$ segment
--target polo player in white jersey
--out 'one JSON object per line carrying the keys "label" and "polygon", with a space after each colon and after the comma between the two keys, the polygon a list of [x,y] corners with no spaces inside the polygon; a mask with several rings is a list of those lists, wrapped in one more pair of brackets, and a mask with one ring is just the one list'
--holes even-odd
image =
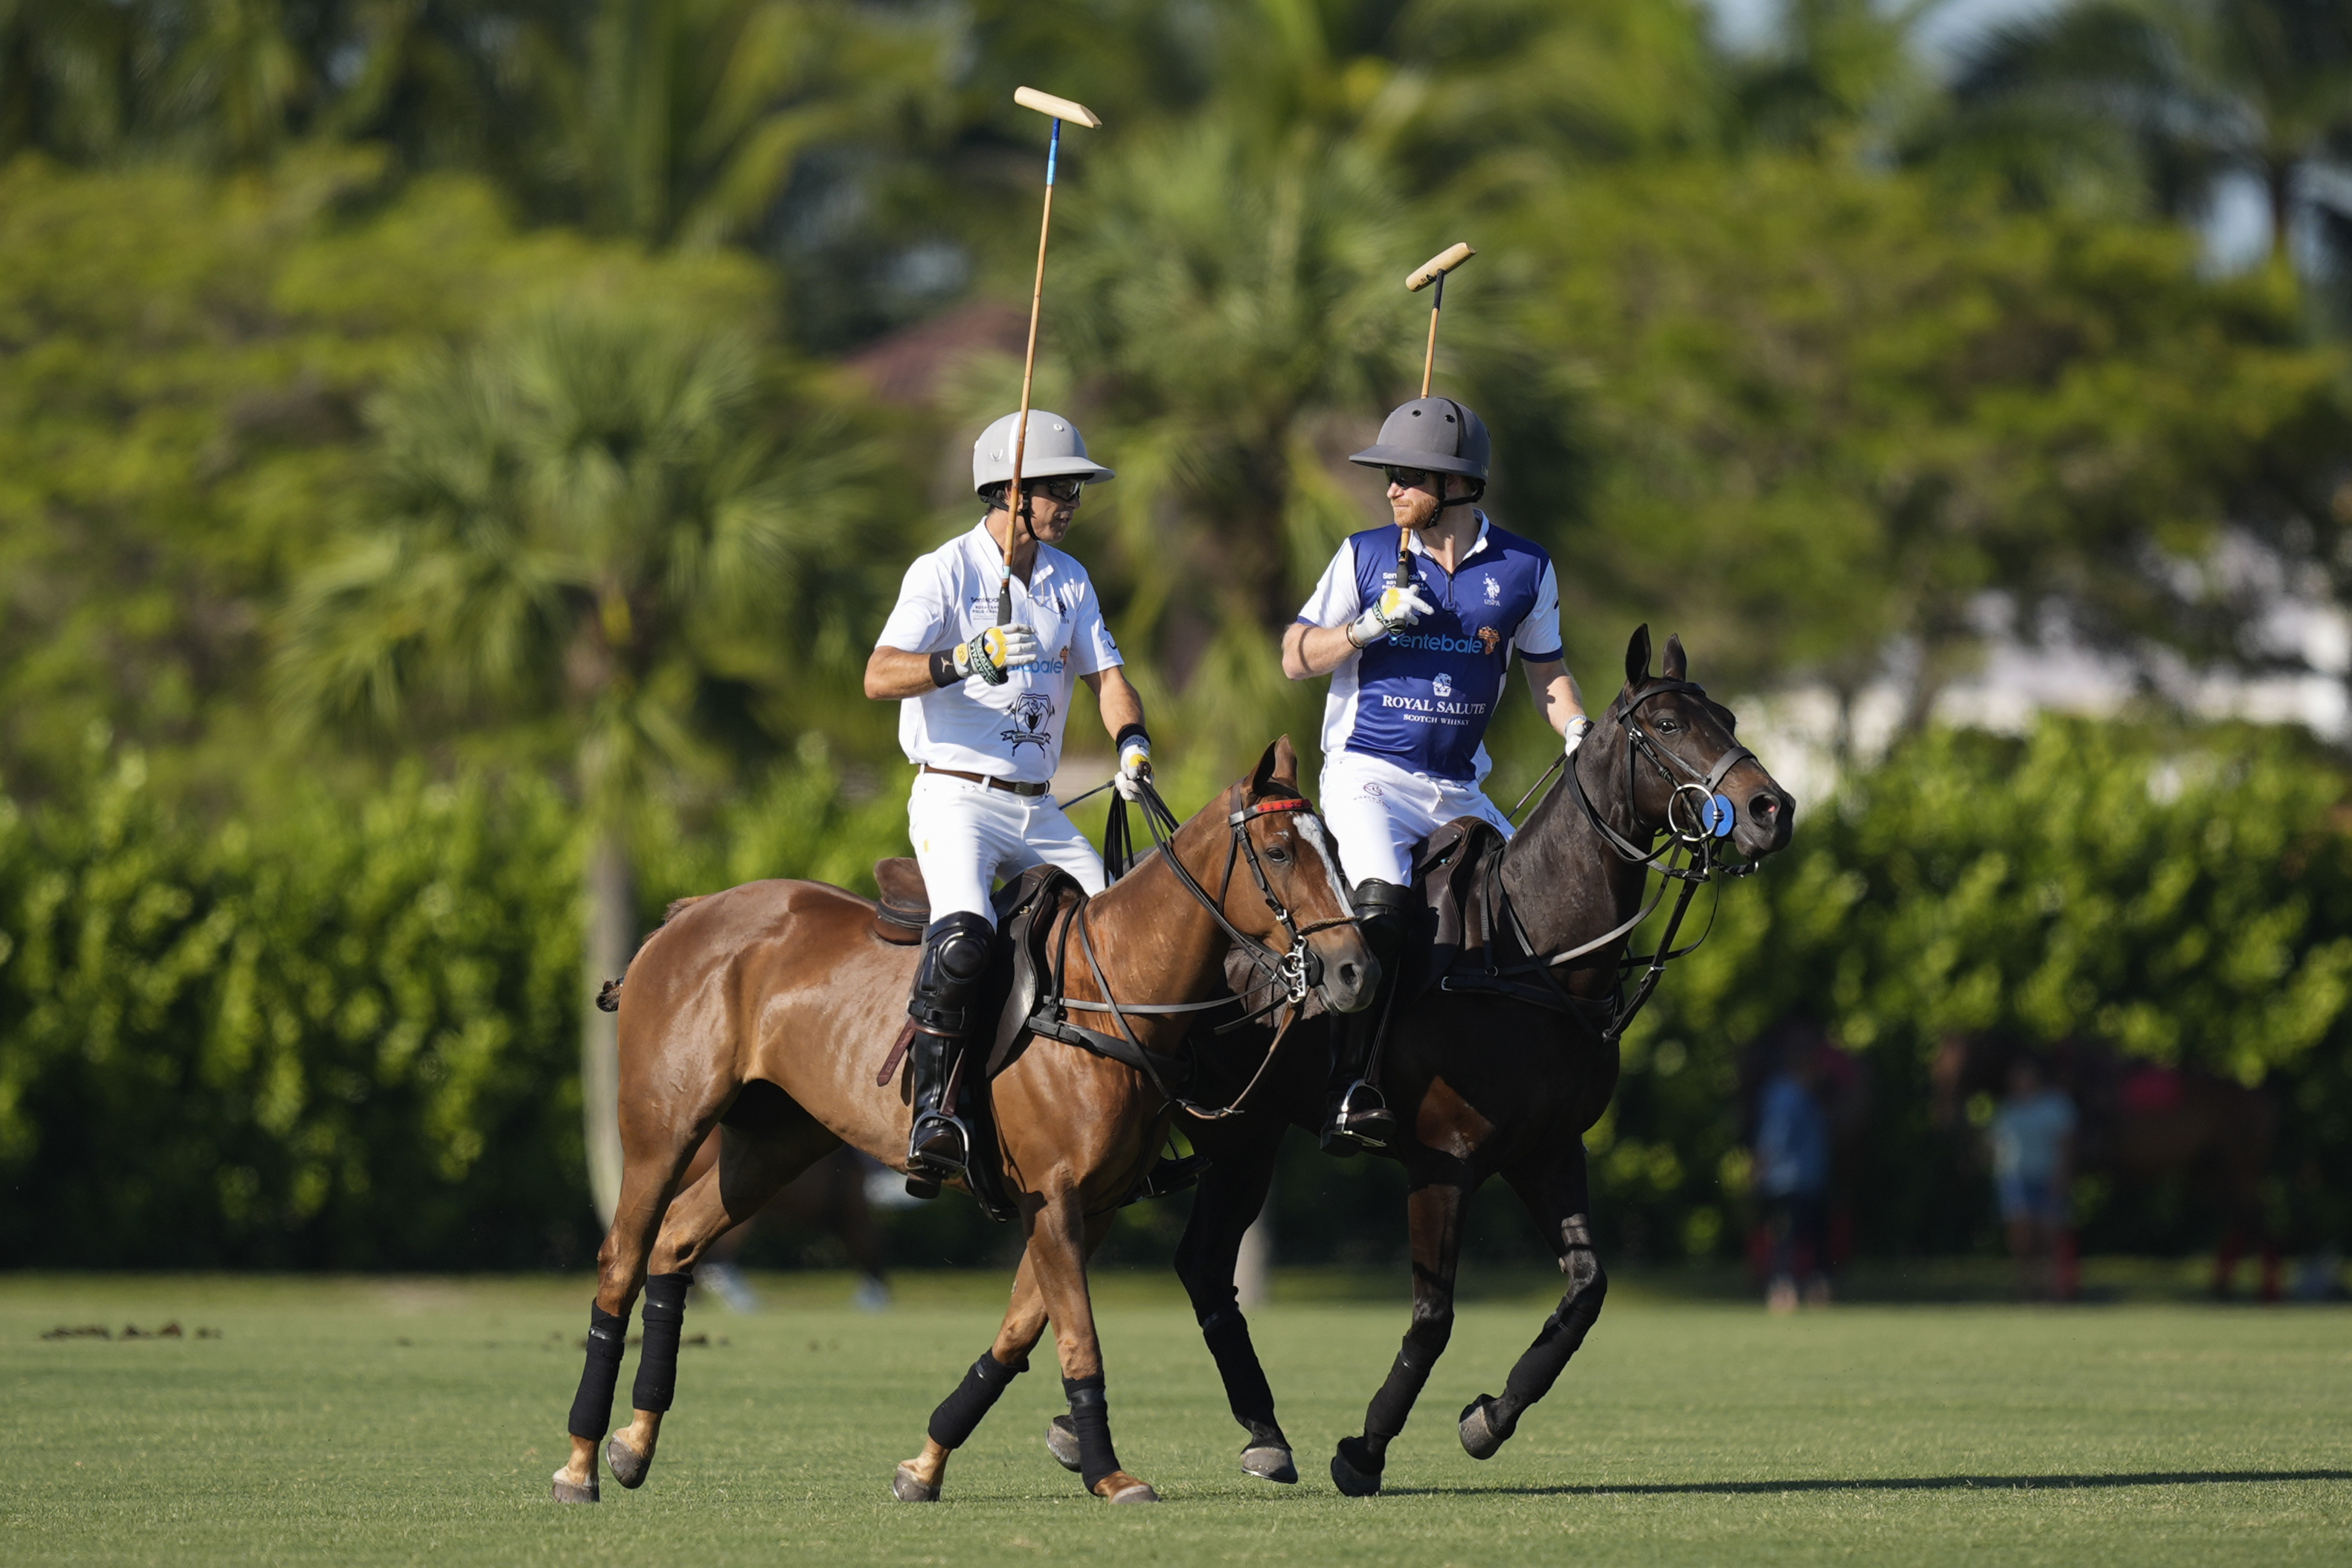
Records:
{"label": "polo player in white jersey", "polygon": [[[1360,879],[1353,900],[1386,984],[1392,984],[1410,905],[1412,847],[1448,820],[1477,816],[1509,837],[1512,826],[1480,788],[1491,764],[1482,743],[1516,652],[1538,710],[1573,752],[1591,725],[1562,657],[1556,575],[1549,554],[1532,542],[1496,528],[1477,507],[1488,474],[1490,438],[1475,413],[1449,398],[1425,396],[1397,408],[1383,424],[1377,443],[1349,461],[1384,469],[1394,525],[1359,532],[1344,542],[1283,641],[1283,670],[1295,680],[1331,674],[1322,740],[1321,805],[1348,876]],[[1343,1021],[1336,1040],[1325,1148],[1342,1154],[1386,1145],[1396,1138],[1395,1119],[1363,1077],[1389,997]],[[1406,586],[1393,584],[1401,536],[1412,567]]]}
{"label": "polo player in white jersey", "polygon": [[[1008,500],[1016,415],[993,422],[973,446],[973,487],[990,506],[979,525],[911,564],[865,672],[868,698],[900,701],[900,744],[919,770],[908,805],[909,836],[929,891],[932,917],[912,992],[914,1100],[908,1159],[909,1191],[935,1194],[938,1182],[961,1173],[971,1156],[970,1128],[941,1103],[965,1037],[982,1022],[971,1016],[992,949],[993,881],[1043,863],[1066,869],[1092,895],[1106,886],[1101,858],[1050,795],[1075,680],[1087,682],[1118,755],[1118,788],[1132,799],[1151,765],[1141,700],[1127,679],[1086,569],[1060,549],[1088,484],[1111,479],[1113,471],[1092,461],[1074,424],[1046,410],[1029,412],[1019,516]],[[1013,625],[996,626],[999,587],[1006,551],[1011,550]]]}

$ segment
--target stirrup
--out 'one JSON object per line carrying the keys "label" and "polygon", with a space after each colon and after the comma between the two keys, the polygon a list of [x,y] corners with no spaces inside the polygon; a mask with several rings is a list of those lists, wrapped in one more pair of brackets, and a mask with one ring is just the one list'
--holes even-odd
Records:
{"label": "stirrup", "polygon": [[[971,1131],[961,1119],[936,1110],[918,1116],[910,1131],[907,1187],[910,1195],[919,1198],[936,1197],[944,1180],[967,1176],[971,1147]],[[951,1157],[924,1147],[928,1135],[939,1127],[953,1131],[961,1153]]]}
{"label": "stirrup", "polygon": [[[1336,1108],[1330,1112],[1319,1142],[1325,1152],[1345,1156],[1360,1152],[1385,1151],[1397,1134],[1397,1121],[1378,1089],[1361,1078],[1357,1079],[1343,1092]],[[1369,1102],[1359,1104],[1360,1096]]]}

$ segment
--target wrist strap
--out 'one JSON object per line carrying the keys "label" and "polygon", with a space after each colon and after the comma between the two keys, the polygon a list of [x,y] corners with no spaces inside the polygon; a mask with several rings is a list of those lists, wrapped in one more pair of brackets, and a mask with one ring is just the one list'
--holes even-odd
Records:
{"label": "wrist strap", "polygon": [[1139,721],[1124,725],[1117,733],[1114,739],[1115,752],[1123,752],[1130,739],[1139,739],[1142,741],[1147,750],[1150,748],[1150,741],[1144,725]]}
{"label": "wrist strap", "polygon": [[944,688],[958,683],[962,678],[957,673],[953,650],[935,652],[929,655],[929,676],[936,687]]}

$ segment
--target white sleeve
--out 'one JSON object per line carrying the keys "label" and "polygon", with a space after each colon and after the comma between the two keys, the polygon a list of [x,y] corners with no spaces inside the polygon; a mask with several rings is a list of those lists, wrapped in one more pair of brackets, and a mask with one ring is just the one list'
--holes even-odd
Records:
{"label": "white sleeve", "polygon": [[1344,541],[1297,617],[1297,623],[1324,627],[1349,625],[1364,608],[1356,570],[1352,540]]}
{"label": "white sleeve", "polygon": [[877,647],[919,654],[930,653],[959,639],[960,625],[952,614],[948,577],[932,556],[924,556],[912,563],[904,576],[899,595],[877,640]]}
{"label": "white sleeve", "polygon": [[1559,659],[1563,654],[1559,621],[1559,598],[1555,565],[1547,560],[1538,588],[1534,606],[1520,624],[1514,638],[1514,646],[1523,658],[1539,662]]}
{"label": "white sleeve", "polygon": [[1100,609],[1099,600],[1089,579],[1078,606],[1076,624],[1071,629],[1070,644],[1073,674],[1083,678],[1122,664],[1124,659],[1111,636]]}

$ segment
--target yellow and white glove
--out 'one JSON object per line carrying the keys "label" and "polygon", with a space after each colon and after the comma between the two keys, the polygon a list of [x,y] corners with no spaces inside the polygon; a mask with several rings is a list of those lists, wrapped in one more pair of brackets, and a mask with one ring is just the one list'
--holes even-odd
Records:
{"label": "yellow and white glove", "polygon": [[957,676],[966,678],[976,674],[991,686],[1005,684],[1010,671],[1035,663],[1041,648],[1033,627],[1015,625],[988,627],[954,651],[954,666]]}
{"label": "yellow and white glove", "polygon": [[1399,627],[1416,625],[1421,618],[1433,613],[1433,607],[1421,595],[1416,586],[1398,587],[1391,584],[1345,629],[1349,643],[1360,649],[1387,636]]}
{"label": "yellow and white glove", "polygon": [[1567,756],[1572,757],[1593,727],[1593,721],[1588,716],[1580,714],[1568,721],[1564,735],[1564,750]]}
{"label": "yellow and white glove", "polygon": [[1119,743],[1118,770],[1114,778],[1114,786],[1122,798],[1133,803],[1140,799],[1142,783],[1151,776],[1151,751],[1150,738],[1139,731],[1134,731],[1123,737]]}

